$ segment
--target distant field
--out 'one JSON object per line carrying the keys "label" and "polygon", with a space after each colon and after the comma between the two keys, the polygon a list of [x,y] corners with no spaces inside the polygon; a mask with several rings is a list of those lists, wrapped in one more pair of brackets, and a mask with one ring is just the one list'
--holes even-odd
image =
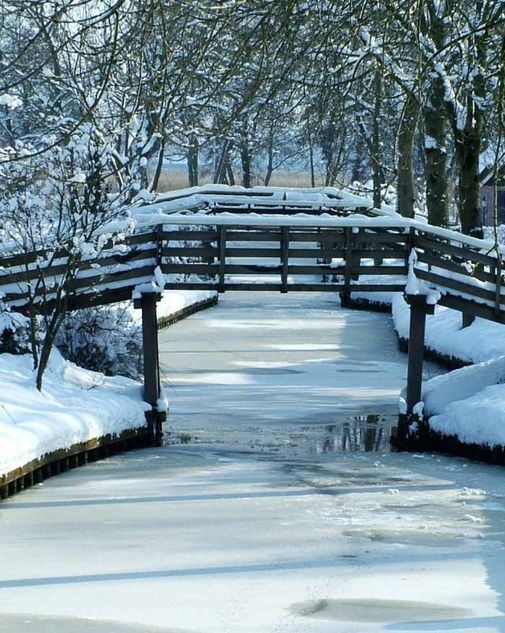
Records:
{"label": "distant field", "polygon": [[[300,172],[278,171],[273,173],[269,186],[310,187],[311,185],[310,173],[307,171]],[[160,179],[158,191],[162,192],[184,188],[189,186],[187,175],[185,169],[170,168],[172,169],[165,170]],[[200,185],[208,184],[212,182],[211,174],[200,178]],[[324,186],[324,181],[322,175],[316,174],[316,186]],[[257,178],[253,180],[253,185],[263,185],[263,179]],[[241,184],[240,176],[236,175],[236,183]]]}

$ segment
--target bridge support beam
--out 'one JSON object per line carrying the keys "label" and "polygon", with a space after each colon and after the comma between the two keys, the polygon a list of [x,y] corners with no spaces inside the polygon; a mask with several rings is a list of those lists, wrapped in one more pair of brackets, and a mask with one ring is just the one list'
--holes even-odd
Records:
{"label": "bridge support beam", "polygon": [[158,339],[157,316],[156,304],[161,295],[154,293],[142,293],[140,298],[134,300],[134,307],[142,310],[143,359],[144,381],[144,400],[151,406],[151,410],[145,413],[153,445],[162,446],[162,424],[166,418],[166,411],[158,409],[161,392]]}

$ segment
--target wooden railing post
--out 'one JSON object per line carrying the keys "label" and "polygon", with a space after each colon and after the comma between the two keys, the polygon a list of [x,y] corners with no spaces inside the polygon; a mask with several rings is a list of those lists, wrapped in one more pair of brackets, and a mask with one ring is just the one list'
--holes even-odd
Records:
{"label": "wooden railing post", "polygon": [[470,326],[475,320],[475,316],[472,314],[463,311],[461,314],[462,318],[462,322],[461,327],[463,329]]}
{"label": "wooden railing post", "polygon": [[226,226],[219,226],[219,237],[218,241],[219,255],[219,262],[218,285],[218,293],[225,293],[225,279],[226,257]]}
{"label": "wooden railing post", "polygon": [[289,254],[289,234],[290,230],[289,225],[281,228],[281,242],[280,246],[281,256],[281,293],[288,293],[288,276]]}
{"label": "wooden railing post", "polygon": [[156,304],[160,297],[158,293],[142,293],[139,299],[135,300],[134,307],[142,309],[143,358],[144,380],[144,400],[151,406],[151,410],[145,413],[153,445],[162,445],[162,424],[166,417],[166,412],[159,410],[158,405],[161,395],[157,319]]}
{"label": "wooden railing post", "polygon": [[353,238],[352,227],[345,227],[345,259],[344,282],[344,289],[340,294],[340,298],[342,307],[349,306],[350,302],[351,273],[352,261],[352,242]]}
{"label": "wooden railing post", "polygon": [[502,275],[502,259],[501,254],[502,253],[498,252],[495,267],[495,315],[497,318],[500,314],[501,308],[501,297]]}
{"label": "wooden railing post", "polygon": [[407,415],[412,415],[415,405],[421,400],[422,386],[422,377],[424,358],[425,328],[426,324],[426,315],[434,313],[435,306],[428,303],[426,295],[405,295],[405,299],[410,307],[410,319],[408,353],[407,399]]}

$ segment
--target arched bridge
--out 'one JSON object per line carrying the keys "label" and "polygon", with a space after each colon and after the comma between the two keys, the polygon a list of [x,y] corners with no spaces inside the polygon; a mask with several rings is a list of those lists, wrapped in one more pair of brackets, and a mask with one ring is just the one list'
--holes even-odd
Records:
{"label": "arched bridge", "polygon": [[156,303],[163,289],[214,289],[220,292],[237,290],[290,292],[295,291],[318,291],[339,292],[343,303],[350,304],[356,296],[361,300],[370,293],[403,292],[411,308],[407,403],[409,413],[420,399],[426,314],[432,313],[436,303],[461,311],[466,322],[476,316],[505,324],[502,264],[503,248],[456,232],[407,219],[391,211],[372,210],[370,201],[330,189],[314,190],[268,189],[250,190],[223,188],[187,190],[168,195],[153,204],[135,208],[130,219],[102,229],[104,234],[114,231],[118,237],[103,244],[98,255],[74,257],[64,250],[50,253],[9,251],[0,260],[0,293],[11,308],[22,312],[47,310],[63,300],[67,311],[134,298],[143,320],[145,399],[153,408],[148,417],[154,441],[159,443],[164,412],[159,409],[160,384],[157,334]]}

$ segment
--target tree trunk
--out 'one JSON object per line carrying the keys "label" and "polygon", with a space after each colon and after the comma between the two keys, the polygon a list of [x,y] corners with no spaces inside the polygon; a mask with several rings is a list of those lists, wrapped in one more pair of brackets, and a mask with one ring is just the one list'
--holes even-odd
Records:
{"label": "tree trunk", "polygon": [[415,200],[413,176],[413,144],[420,108],[418,101],[413,93],[408,93],[398,131],[397,138],[397,211],[402,215],[410,218],[414,218],[414,204]]}
{"label": "tree trunk", "polygon": [[382,202],[382,185],[384,181],[383,171],[381,166],[380,127],[380,117],[382,106],[382,79],[381,68],[377,67],[374,80],[374,90],[375,94],[372,129],[371,154],[372,170],[373,192],[373,204],[375,208],[381,208]]}
{"label": "tree trunk", "polygon": [[163,138],[160,144],[155,172],[149,187],[149,191],[157,191],[158,186],[161,175],[163,168],[164,157],[165,143],[165,138]]}
{"label": "tree trunk", "polygon": [[268,160],[266,173],[264,181],[264,185],[267,186],[269,185],[273,172],[273,161],[274,157],[273,142],[273,134],[271,133],[269,137],[268,152]]}
{"label": "tree trunk", "polygon": [[310,165],[311,187],[315,189],[315,180],[314,159],[313,144],[312,139],[312,135],[310,131],[309,132],[308,138],[309,146],[309,157]]}
{"label": "tree trunk", "polygon": [[446,145],[447,121],[444,105],[444,90],[441,80],[437,78],[432,85],[428,97],[428,102],[424,111],[425,136],[426,180],[426,202],[428,214],[428,222],[433,225],[446,227],[448,223],[448,178]]}
{"label": "tree trunk", "polygon": [[459,199],[459,210],[462,232],[479,238],[483,237],[482,224],[480,209],[480,178],[479,159],[481,142],[480,135],[475,129],[463,133],[456,141],[456,155],[459,168],[459,181],[458,185]]}
{"label": "tree trunk", "polygon": [[240,156],[242,168],[242,183],[245,188],[252,188],[251,158],[251,154],[249,144],[246,135],[241,139]]}
{"label": "tree trunk", "polygon": [[226,159],[225,170],[227,184],[231,185],[235,185],[235,179],[232,166],[230,159],[229,154],[228,154]]}
{"label": "tree trunk", "polygon": [[351,177],[352,182],[362,182],[366,179],[366,175],[364,167],[365,160],[366,150],[365,144],[360,134],[356,134],[355,155],[353,162]]}
{"label": "tree trunk", "polygon": [[187,154],[188,181],[190,187],[198,186],[199,182],[199,150],[198,141],[196,136],[192,135],[190,139]]}
{"label": "tree trunk", "polygon": [[[446,143],[448,122],[446,108],[444,83],[440,77],[433,77],[428,88],[427,102],[423,112],[424,116],[425,141],[424,145],[426,202],[429,223],[439,226],[448,226],[448,172]],[[437,50],[442,50],[447,40],[447,26],[444,14],[437,9],[434,3],[430,3],[421,24],[422,32],[433,40]]]}
{"label": "tree trunk", "polygon": [[222,147],[216,163],[215,171],[213,180],[214,184],[227,184],[227,165],[229,149],[229,141],[225,141]]}
{"label": "tree trunk", "polygon": [[59,307],[55,307],[52,315],[48,323],[46,323],[46,330],[40,353],[36,376],[36,387],[38,391],[41,391],[42,387],[43,376],[48,364],[51,352],[53,348],[56,337],[64,318],[66,311],[67,300],[65,297]]}

